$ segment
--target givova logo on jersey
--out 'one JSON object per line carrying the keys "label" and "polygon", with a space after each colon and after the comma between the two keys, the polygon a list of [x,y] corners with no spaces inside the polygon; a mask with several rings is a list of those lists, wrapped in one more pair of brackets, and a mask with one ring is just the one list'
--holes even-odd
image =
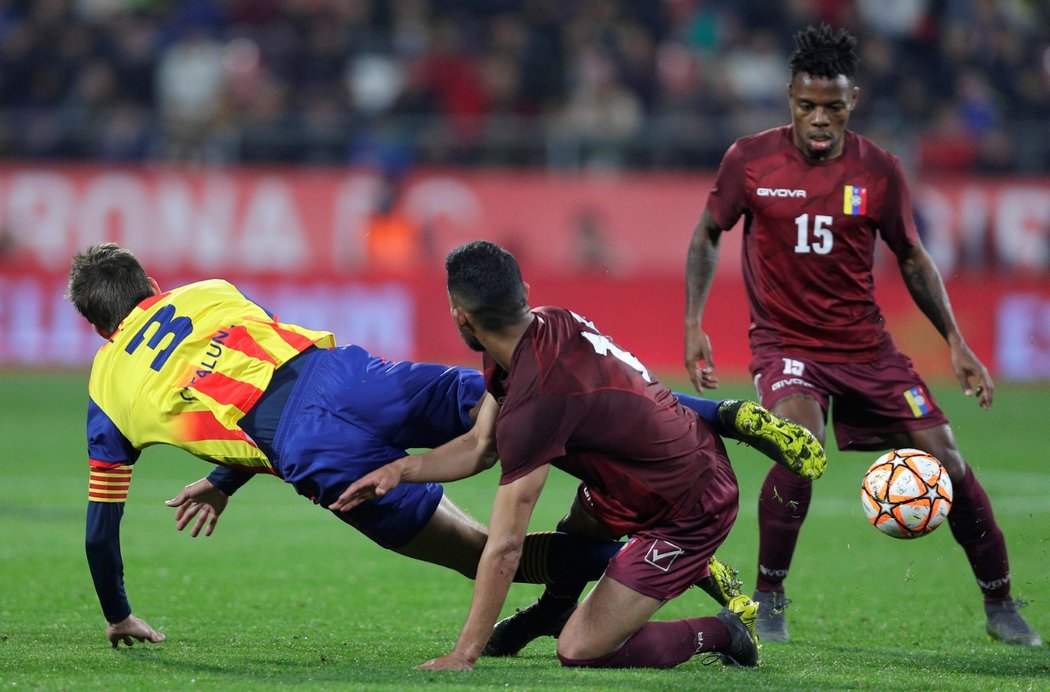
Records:
{"label": "givova logo on jersey", "polygon": [[762,187],[758,187],[756,191],[757,196],[762,197],[795,198],[806,198],[806,191],[802,189],[772,188]]}

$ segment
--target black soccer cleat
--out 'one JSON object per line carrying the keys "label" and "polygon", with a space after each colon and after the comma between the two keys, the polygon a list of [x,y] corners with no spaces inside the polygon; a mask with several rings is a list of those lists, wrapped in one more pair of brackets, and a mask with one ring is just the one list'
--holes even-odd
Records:
{"label": "black soccer cleat", "polygon": [[726,607],[716,615],[730,633],[731,643],[727,650],[714,652],[725,666],[754,667],[759,666],[759,639],[755,631],[755,623],[758,613],[759,605],[746,596],[735,596]]}
{"label": "black soccer cleat", "polygon": [[533,640],[542,636],[557,637],[576,608],[576,600],[541,597],[537,602],[524,609],[518,609],[515,614],[500,621],[495,625],[493,632],[482,653],[483,656],[498,657],[515,655]]}
{"label": "black soccer cleat", "polygon": [[755,590],[752,598],[759,606],[755,629],[763,642],[790,642],[790,635],[786,624],[785,609],[791,601],[785,597],[784,592]]}
{"label": "black soccer cleat", "polygon": [[1016,600],[1009,600],[997,603],[985,604],[987,618],[987,633],[991,639],[1001,641],[1005,643],[1023,646],[1040,647],[1043,643],[1040,637],[1018,612],[1018,608],[1023,607],[1026,603]]}

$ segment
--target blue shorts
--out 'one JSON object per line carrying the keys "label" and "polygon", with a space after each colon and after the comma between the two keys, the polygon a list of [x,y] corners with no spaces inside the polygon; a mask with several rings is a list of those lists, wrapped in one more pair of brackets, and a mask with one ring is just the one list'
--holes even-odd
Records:
{"label": "blue shorts", "polygon": [[[385,361],[355,345],[328,350],[320,349],[303,354],[304,363],[285,404],[272,441],[275,470],[301,494],[326,507],[352,483],[370,471],[406,455],[410,448],[432,448],[468,431],[472,425],[469,413],[485,392],[483,376],[476,370],[432,364]],[[384,547],[397,548],[412,540],[429,521],[444,494],[440,483],[404,483],[380,498],[336,515]]]}

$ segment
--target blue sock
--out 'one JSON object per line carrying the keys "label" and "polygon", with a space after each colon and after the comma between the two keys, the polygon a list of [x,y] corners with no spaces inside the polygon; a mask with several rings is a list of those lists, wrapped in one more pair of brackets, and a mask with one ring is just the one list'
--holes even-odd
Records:
{"label": "blue sock", "polygon": [[702,418],[714,426],[716,430],[720,430],[720,426],[717,417],[717,411],[722,401],[718,401],[710,400],[678,392],[673,392],[683,406],[687,407],[693,410]]}

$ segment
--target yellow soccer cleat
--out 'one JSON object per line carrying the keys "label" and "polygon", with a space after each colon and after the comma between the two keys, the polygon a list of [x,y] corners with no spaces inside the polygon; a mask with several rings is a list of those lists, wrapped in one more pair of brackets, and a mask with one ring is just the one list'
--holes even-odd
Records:
{"label": "yellow soccer cleat", "polygon": [[789,420],[773,414],[756,402],[748,400],[726,400],[719,405],[717,414],[722,436],[738,440],[760,451],[778,464],[787,468],[802,477],[815,480],[822,476],[826,468],[827,460],[823,447],[808,429]]}
{"label": "yellow soccer cleat", "polygon": [[758,615],[759,605],[744,595],[733,597],[725,608],[715,616],[725,625],[731,636],[731,643],[728,650],[715,652],[725,666],[755,667],[759,665],[759,641],[755,629],[755,623]]}

